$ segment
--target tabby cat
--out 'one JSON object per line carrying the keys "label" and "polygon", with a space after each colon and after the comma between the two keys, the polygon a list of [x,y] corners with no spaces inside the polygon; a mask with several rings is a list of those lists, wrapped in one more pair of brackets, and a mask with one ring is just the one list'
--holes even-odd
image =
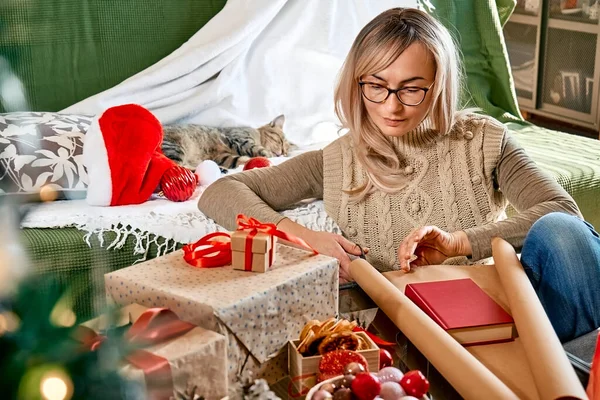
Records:
{"label": "tabby cat", "polygon": [[233,169],[249,160],[250,158],[260,156],[265,157],[286,156],[291,146],[284,135],[283,128],[285,117],[282,114],[269,123],[256,129],[248,127],[225,128],[191,124],[164,126],[162,149],[165,155],[183,167],[194,169],[202,160],[214,160],[222,169]]}

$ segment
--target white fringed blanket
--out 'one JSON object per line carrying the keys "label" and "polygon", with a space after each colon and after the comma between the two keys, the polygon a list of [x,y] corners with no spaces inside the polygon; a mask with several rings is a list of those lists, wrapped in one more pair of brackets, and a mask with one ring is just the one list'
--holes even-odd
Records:
{"label": "white fringed blanket", "polygon": [[[209,233],[224,229],[197,209],[197,201],[202,191],[198,190],[194,197],[186,202],[176,203],[163,199],[154,199],[140,205],[115,207],[91,207],[83,200],[61,201],[43,204],[33,210],[22,223],[22,227],[27,228],[51,227],[56,228],[74,226],[86,232],[85,238],[88,243],[92,235],[97,235],[103,246],[109,249],[122,247],[130,236],[135,237],[135,254],[145,255],[151,244],[157,244],[159,256],[169,252],[179,243],[191,243]],[[313,201],[282,212],[290,219],[312,229],[341,233],[339,226],[325,213],[323,201]],[[109,231],[118,235],[111,243],[104,243],[104,233]]]}
{"label": "white fringed blanket", "polygon": [[[194,242],[206,234],[224,229],[197,209],[197,202],[204,189],[200,186],[189,201],[177,203],[156,196],[143,204],[113,207],[92,207],[83,200],[71,200],[43,203],[33,209],[22,222],[22,228],[51,228],[76,227],[86,233],[85,238],[89,245],[92,235],[96,235],[103,246],[109,249],[122,247],[130,236],[135,237],[135,254],[145,255],[152,244],[157,246],[159,256],[174,249],[177,244]],[[322,200],[303,203],[292,209],[281,212],[292,220],[312,229],[340,233],[339,226],[326,214]],[[306,147],[293,152],[292,156],[311,150],[323,147],[324,143]],[[111,243],[104,243],[104,232],[113,232],[118,235]],[[288,158],[277,157],[270,160],[275,164],[279,164]],[[239,172],[240,168],[230,173]]]}

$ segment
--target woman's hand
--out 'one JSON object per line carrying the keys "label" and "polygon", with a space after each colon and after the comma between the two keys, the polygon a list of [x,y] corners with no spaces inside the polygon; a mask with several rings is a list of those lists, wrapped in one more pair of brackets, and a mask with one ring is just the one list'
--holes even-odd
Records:
{"label": "woman's hand", "polygon": [[[321,254],[333,257],[338,259],[340,263],[340,283],[345,283],[353,280],[349,273],[349,266],[351,261],[349,255],[350,254],[357,256],[361,256],[361,250],[359,246],[351,242],[342,236],[327,232],[315,231],[308,229],[285,218],[278,225],[278,229],[291,234],[300,237]],[[369,250],[365,248],[365,253]]]}
{"label": "woman's hand", "polygon": [[410,263],[418,266],[429,265],[434,265],[443,263],[446,259],[457,256],[467,256],[471,254],[472,250],[467,235],[462,231],[458,231],[451,233],[446,232],[435,226],[425,226],[416,229],[403,240],[398,249],[398,257],[401,270],[406,272],[410,271]]}
{"label": "woman's hand", "polygon": [[340,263],[340,283],[345,283],[353,280],[349,273],[349,266],[351,261],[349,254],[357,256],[361,255],[360,247],[340,235],[327,232],[317,231],[310,231],[302,238],[321,254],[327,255],[338,259]]}

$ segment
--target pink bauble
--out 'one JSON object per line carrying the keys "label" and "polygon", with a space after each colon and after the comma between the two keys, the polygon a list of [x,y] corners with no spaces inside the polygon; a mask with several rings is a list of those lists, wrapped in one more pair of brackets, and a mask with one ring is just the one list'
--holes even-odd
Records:
{"label": "pink bauble", "polygon": [[381,390],[379,396],[384,400],[398,400],[407,395],[406,393],[399,383],[393,382],[386,382],[381,385]]}
{"label": "pink bauble", "polygon": [[319,391],[315,392],[312,398],[312,399],[317,400],[322,400],[331,399],[334,397],[333,396],[330,392],[323,390],[317,390]]}
{"label": "pink bauble", "polygon": [[386,367],[382,369],[377,373],[377,374],[381,382],[394,382],[399,383],[401,380],[404,374],[398,369],[394,367]]}

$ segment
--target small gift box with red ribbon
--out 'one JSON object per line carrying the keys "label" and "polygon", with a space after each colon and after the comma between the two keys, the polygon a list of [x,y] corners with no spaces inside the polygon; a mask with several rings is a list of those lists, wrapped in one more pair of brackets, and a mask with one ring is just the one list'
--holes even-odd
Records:
{"label": "small gift box with red ribbon", "polygon": [[264,273],[272,266],[276,259],[276,253],[277,238],[280,238],[312,252],[316,255],[317,251],[300,238],[286,233],[277,229],[276,224],[262,222],[239,213],[236,220],[238,229],[232,233],[217,232],[206,235],[196,242],[183,246],[184,260],[192,266],[203,268],[212,268],[225,266],[231,263],[234,269],[248,271]]}
{"label": "small gift box with red ribbon", "polygon": [[253,230],[236,230],[231,235],[232,265],[234,269],[264,273],[270,268],[275,261],[277,252],[275,250],[277,242],[277,237],[261,231]]}
{"label": "small gift box with red ribbon", "polygon": [[[148,308],[135,303],[119,308],[117,320],[112,322],[125,329],[124,338],[134,350],[125,355],[124,365],[120,370],[121,375],[128,379],[139,383],[139,393],[135,394],[134,398],[163,399],[168,400],[178,393],[184,393],[191,387],[196,387],[196,393],[207,400],[224,398],[228,393],[227,340],[224,336],[210,330],[206,330],[179,319],[175,313],[165,308]],[[101,347],[105,338],[103,334],[109,327],[109,318],[106,314],[79,325],[75,339],[81,342],[83,347],[93,351]]]}
{"label": "small gift box with red ribbon", "polygon": [[312,248],[301,239],[278,230],[275,224],[269,223],[263,223],[253,218],[250,218],[243,215],[238,215],[237,219],[238,229],[231,233],[231,245],[232,265],[234,269],[265,273],[271,267],[276,260],[277,250],[276,252],[277,239],[281,238],[297,244],[316,253]]}

